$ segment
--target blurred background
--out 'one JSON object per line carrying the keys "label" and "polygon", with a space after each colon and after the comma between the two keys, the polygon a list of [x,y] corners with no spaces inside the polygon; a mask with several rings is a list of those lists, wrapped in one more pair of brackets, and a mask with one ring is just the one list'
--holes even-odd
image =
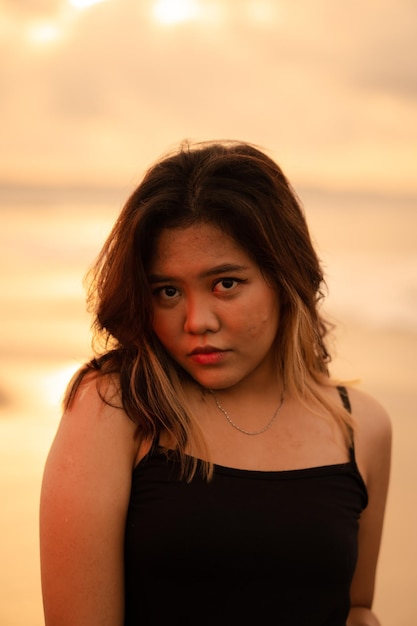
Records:
{"label": "blurred background", "polygon": [[333,0],[0,0],[0,493],[3,506],[0,515],[0,623],[5,626],[43,625],[38,552],[38,501],[43,466],[60,418],[60,399],[69,376],[90,354],[89,318],[85,309],[82,280],[126,199],[151,163],[184,139],[201,140],[223,138],[240,139],[258,144],[281,165],[300,197],[326,273],[329,290],[325,311],[337,325],[334,344],[333,375],[360,379],[361,387],[375,395],[391,414],[394,428],[393,470],[378,574],[375,607],[384,626],[413,626],[417,621],[416,573],[417,547],[416,535],[417,345],[417,3],[413,0],[365,0],[349,3]]}

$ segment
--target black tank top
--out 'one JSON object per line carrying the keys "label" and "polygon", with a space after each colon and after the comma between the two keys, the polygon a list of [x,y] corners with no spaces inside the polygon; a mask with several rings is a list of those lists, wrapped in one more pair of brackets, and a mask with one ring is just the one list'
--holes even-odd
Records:
{"label": "black tank top", "polygon": [[232,626],[246,624],[288,626],[345,626],[350,606],[349,591],[356,563],[358,524],[361,513],[367,504],[367,491],[357,467],[353,449],[349,463],[289,471],[254,471],[215,466],[213,480],[209,483],[197,473],[190,483],[179,480],[179,462],[168,458],[161,448],[155,447],[133,470],[131,495],[127,517],[125,544],[126,607],[125,626],[164,625]]}

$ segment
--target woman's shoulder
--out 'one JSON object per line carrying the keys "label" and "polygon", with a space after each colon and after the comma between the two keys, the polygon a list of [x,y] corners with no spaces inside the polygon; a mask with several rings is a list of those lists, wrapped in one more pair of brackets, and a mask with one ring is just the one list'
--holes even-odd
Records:
{"label": "woman's shoulder", "polygon": [[111,406],[116,409],[119,404],[121,407],[121,397],[118,374],[107,374],[91,369],[88,364],[83,366],[75,373],[68,385],[66,396],[70,399],[64,405],[66,410],[72,410],[89,405],[98,409],[103,407],[103,405]]}
{"label": "woman's shoulder", "polygon": [[102,375],[93,371],[87,371],[80,376],[69,401],[65,403],[57,434],[58,438],[65,434],[67,438],[78,438],[82,440],[96,441],[96,445],[111,448],[116,443],[134,456],[138,443],[136,439],[136,424],[129,418],[124,410],[117,375]]}
{"label": "woman's shoulder", "polygon": [[121,399],[116,376],[103,375],[99,372],[90,369],[89,365],[85,365],[78,369],[69,382],[62,402],[63,412],[63,417],[70,415],[76,416],[86,412],[93,418],[106,414],[115,411],[119,404],[121,407]]}
{"label": "woman's shoulder", "polygon": [[351,386],[347,388],[355,424],[355,430],[354,437],[356,458],[367,483],[372,476],[378,475],[382,468],[389,468],[391,452],[392,432],[392,422],[389,413],[379,400],[367,392],[355,386]]}
{"label": "woman's shoulder", "polygon": [[352,410],[353,417],[355,418],[359,431],[362,431],[370,436],[375,435],[386,436],[391,433],[391,419],[385,407],[381,404],[379,400],[369,393],[355,386],[348,386],[347,390]]}
{"label": "woman's shoulder", "polygon": [[74,432],[80,436],[85,432],[103,440],[103,445],[113,447],[117,441],[121,452],[131,458],[133,467],[147,454],[151,446],[151,442],[139,436],[137,423],[128,416],[124,409],[119,382],[118,374],[106,374],[81,368],[80,373],[75,374],[76,386],[70,386],[72,392],[71,399],[67,403],[61,419],[61,423],[58,431],[64,428]]}

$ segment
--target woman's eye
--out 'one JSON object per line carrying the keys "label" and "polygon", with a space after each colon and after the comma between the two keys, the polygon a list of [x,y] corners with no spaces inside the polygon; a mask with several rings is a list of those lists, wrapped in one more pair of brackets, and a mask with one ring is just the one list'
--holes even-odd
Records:
{"label": "woman's eye", "polygon": [[243,281],[232,278],[222,278],[215,283],[214,290],[217,291],[229,291],[235,288],[239,283],[243,282]]}
{"label": "woman's eye", "polygon": [[171,299],[177,296],[178,292],[176,288],[171,286],[166,286],[158,288],[154,293],[154,294],[161,298],[166,299]]}

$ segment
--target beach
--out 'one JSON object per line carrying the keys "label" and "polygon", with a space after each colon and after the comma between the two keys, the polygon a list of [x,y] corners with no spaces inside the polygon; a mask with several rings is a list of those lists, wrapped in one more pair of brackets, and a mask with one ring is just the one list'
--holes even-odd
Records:
{"label": "beach", "polygon": [[[9,193],[1,208],[0,251],[0,303],[2,312],[0,374],[0,492],[3,504],[0,520],[0,624],[6,626],[43,626],[39,563],[38,524],[39,493],[44,463],[60,418],[60,401],[66,382],[79,364],[90,355],[89,318],[85,309],[82,279],[120,206],[122,195],[72,198],[53,192],[33,203]],[[413,626],[417,621],[417,598],[415,591],[417,552],[417,506],[416,497],[417,455],[414,450],[417,439],[417,284],[415,280],[417,264],[417,208],[407,200],[384,201],[382,209],[376,198],[347,199],[341,196],[335,206],[335,197],[307,191],[305,195],[309,221],[328,274],[329,296],[326,310],[337,326],[331,374],[344,379],[360,379],[359,386],[374,395],[391,414],[394,436],[392,473],[376,587],[375,608],[384,626]]]}

